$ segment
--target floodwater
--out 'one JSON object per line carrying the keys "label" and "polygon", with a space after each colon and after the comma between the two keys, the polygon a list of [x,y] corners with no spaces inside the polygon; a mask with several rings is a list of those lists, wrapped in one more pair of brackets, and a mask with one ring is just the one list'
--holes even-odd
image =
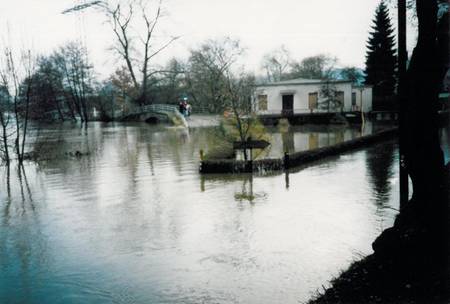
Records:
{"label": "floodwater", "polygon": [[[385,142],[366,149],[327,159],[304,168],[285,173],[275,173],[263,176],[227,175],[200,176],[198,172],[199,149],[208,149],[214,135],[214,127],[201,127],[188,130],[141,124],[91,123],[86,127],[67,125],[42,128],[35,147],[48,157],[37,163],[27,163],[23,170],[12,167],[9,172],[4,167],[0,173],[0,303],[282,303],[300,303],[307,300],[354,261],[371,252],[371,243],[382,230],[390,226],[396,213],[398,192],[397,148],[395,142]],[[318,143],[323,133],[335,138],[334,131],[314,131],[294,128],[291,135],[273,134],[275,150],[283,151],[283,136],[293,138],[294,148],[310,144],[310,134],[318,133]],[[70,153],[77,150],[87,154],[77,158]]]}
{"label": "floodwater", "polygon": [[287,128],[279,127],[271,128],[271,145],[266,153],[268,157],[282,157],[285,151],[286,152],[290,153],[315,149],[340,143],[392,127],[392,124],[385,123],[383,124],[374,124],[369,121],[363,126],[349,126],[337,125],[333,126],[315,125],[311,125],[291,126]]}

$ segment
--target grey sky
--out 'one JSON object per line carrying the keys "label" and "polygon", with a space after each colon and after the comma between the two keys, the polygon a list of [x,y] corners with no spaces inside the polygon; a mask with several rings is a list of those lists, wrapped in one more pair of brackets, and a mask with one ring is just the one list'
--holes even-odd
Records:
{"label": "grey sky", "polygon": [[[160,36],[168,34],[182,37],[157,59],[162,65],[170,56],[186,57],[189,48],[194,47],[205,39],[227,35],[239,39],[247,49],[246,65],[251,69],[257,71],[264,54],[284,44],[296,59],[321,53],[337,56],[341,65],[352,65],[364,67],[365,46],[374,12],[379,0],[218,0],[164,0],[166,14],[159,31]],[[4,25],[8,24],[15,43],[30,44],[41,52],[45,52],[69,40],[80,38],[80,31],[85,28],[84,38],[96,68],[103,74],[108,73],[114,64],[108,47],[113,39],[109,28],[100,14],[89,12],[84,14],[62,15],[61,12],[79,2],[74,0],[16,0],[3,2],[0,6],[0,18]],[[6,37],[6,27],[2,25],[1,36]]]}

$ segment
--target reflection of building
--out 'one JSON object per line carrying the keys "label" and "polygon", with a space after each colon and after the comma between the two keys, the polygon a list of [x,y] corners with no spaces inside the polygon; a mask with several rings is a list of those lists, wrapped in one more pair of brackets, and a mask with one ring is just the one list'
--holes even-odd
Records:
{"label": "reflection of building", "polygon": [[[372,86],[353,86],[351,81],[340,80],[332,81],[328,81],[309,79],[294,79],[292,80],[276,82],[257,86],[255,96],[255,108],[258,114],[279,114],[283,115],[309,113],[342,112],[360,111],[362,106],[363,112],[368,112],[372,110]],[[328,106],[329,95],[324,94],[325,86],[332,89],[327,91],[333,93],[332,99],[336,101],[335,104],[341,104],[338,107]]]}
{"label": "reflection of building", "polygon": [[355,127],[346,127],[344,126],[331,128],[323,125],[307,125],[300,127],[292,127],[286,132],[274,131],[271,135],[271,146],[267,157],[281,158],[286,151],[290,153],[311,150],[348,141],[359,137],[365,135],[371,134],[387,127],[381,123],[380,129],[376,128],[372,122],[368,121],[364,126],[363,131],[359,126]]}
{"label": "reflection of building", "polygon": [[352,98],[351,107],[352,111],[361,111],[361,109],[365,112],[370,112],[372,109],[372,86],[359,85],[357,86],[352,86]]}
{"label": "reflection of building", "polygon": [[319,146],[319,138],[318,133],[310,133],[309,136],[309,150],[317,149]]}
{"label": "reflection of building", "polygon": [[294,135],[294,133],[292,132],[283,132],[281,134],[283,146],[283,151],[286,152],[291,153],[295,152]]}

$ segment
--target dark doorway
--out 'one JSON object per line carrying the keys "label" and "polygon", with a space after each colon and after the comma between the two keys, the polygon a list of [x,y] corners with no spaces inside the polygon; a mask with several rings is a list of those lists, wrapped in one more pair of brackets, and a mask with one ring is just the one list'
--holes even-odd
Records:
{"label": "dark doorway", "polygon": [[149,124],[158,124],[160,122],[158,118],[156,117],[150,117],[145,120],[145,122]]}
{"label": "dark doorway", "polygon": [[294,102],[294,95],[290,94],[288,95],[282,95],[282,114],[287,116],[292,115],[293,115],[293,110],[294,110],[293,106]]}

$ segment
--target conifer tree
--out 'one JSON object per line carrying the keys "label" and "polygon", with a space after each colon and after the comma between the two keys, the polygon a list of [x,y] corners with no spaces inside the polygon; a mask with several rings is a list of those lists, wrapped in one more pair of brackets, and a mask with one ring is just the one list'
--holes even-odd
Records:
{"label": "conifer tree", "polygon": [[373,89],[374,103],[373,108],[376,110],[385,110],[394,108],[393,97],[395,93],[396,83],[396,55],[394,29],[393,29],[387,5],[382,1],[377,8],[374,21],[368,42],[367,49],[365,74],[366,74],[365,84],[369,85],[373,85]]}

